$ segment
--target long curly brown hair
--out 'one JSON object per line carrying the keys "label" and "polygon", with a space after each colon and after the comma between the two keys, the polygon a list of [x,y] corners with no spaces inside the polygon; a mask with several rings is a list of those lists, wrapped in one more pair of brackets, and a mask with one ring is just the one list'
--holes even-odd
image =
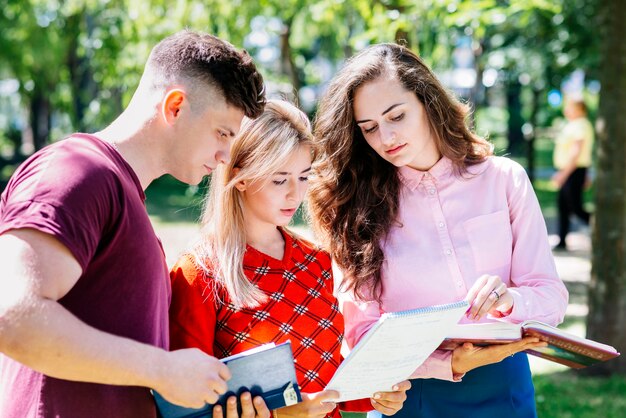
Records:
{"label": "long curly brown hair", "polygon": [[431,71],[416,54],[404,47],[394,44],[379,44],[369,47],[350,59],[332,80],[320,104],[314,127],[315,143],[319,157],[314,166],[315,175],[310,182],[308,205],[314,231],[344,273],[343,289],[353,291],[356,297],[379,300],[382,294],[381,269],[385,256],[382,246],[389,231],[397,219],[400,190],[397,168],[383,159],[368,145],[354,119],[353,100],[355,92],[360,86],[384,76],[392,76],[398,79],[407,90],[413,91],[424,106],[439,153],[453,161],[456,174],[462,175],[467,172],[467,167],[481,162],[492,153],[492,146],[488,141],[471,132],[467,125],[468,107],[460,102],[443,87]]}

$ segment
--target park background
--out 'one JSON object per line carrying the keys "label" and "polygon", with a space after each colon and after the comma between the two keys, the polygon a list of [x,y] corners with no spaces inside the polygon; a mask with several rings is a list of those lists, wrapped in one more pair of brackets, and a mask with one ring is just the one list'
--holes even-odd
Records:
{"label": "park background", "polygon": [[[626,216],[626,121],[621,115],[626,92],[626,11],[621,0],[318,0],[179,0],[0,0],[0,191],[16,167],[32,152],[73,132],[93,132],[107,125],[127,104],[136,86],[151,47],[160,39],[184,27],[213,33],[251,52],[265,77],[269,95],[293,99],[314,119],[317,101],[334,73],[346,59],[372,42],[401,42],[419,54],[448,88],[474,108],[470,121],[478,133],[490,137],[497,155],[507,155],[526,167],[540,201],[549,232],[555,233],[556,191],[551,182],[553,140],[562,123],[562,98],[568,94],[584,95],[597,131],[597,158],[592,172],[593,184],[585,193],[586,208],[596,213],[592,228],[574,224],[567,253],[555,253],[558,269],[571,294],[564,329],[610,344],[623,352],[626,347],[626,263],[624,239]],[[620,359],[577,372],[539,359],[532,359],[539,417],[622,417],[626,408],[626,361]],[[169,264],[198,237],[197,220],[207,183],[191,188],[165,175],[148,188],[146,205],[159,235],[163,239]],[[304,214],[298,213],[294,226],[307,233]]]}

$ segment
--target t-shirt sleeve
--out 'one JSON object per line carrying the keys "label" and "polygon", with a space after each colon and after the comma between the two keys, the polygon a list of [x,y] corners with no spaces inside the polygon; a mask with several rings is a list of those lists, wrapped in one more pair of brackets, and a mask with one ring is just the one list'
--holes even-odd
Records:
{"label": "t-shirt sleeve", "polygon": [[80,155],[73,155],[67,152],[44,151],[25,162],[12,177],[3,194],[0,215],[0,234],[16,229],[31,228],[53,236],[69,249],[84,271],[97,250],[104,231],[114,215],[113,210],[120,202],[115,197],[119,188],[114,174]]}
{"label": "t-shirt sleeve", "polygon": [[170,273],[172,288],[172,299],[169,312],[170,322],[170,350],[186,348],[198,348],[208,354],[215,355],[213,349],[217,316],[216,309],[216,300],[212,289],[208,284],[204,271],[197,266],[190,255],[185,255],[174,265]]}

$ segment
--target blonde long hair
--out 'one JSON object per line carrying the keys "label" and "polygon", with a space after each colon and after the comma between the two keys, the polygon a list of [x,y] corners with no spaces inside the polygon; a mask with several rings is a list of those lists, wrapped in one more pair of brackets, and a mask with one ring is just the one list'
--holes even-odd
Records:
{"label": "blonde long hair", "polygon": [[294,151],[303,145],[312,145],[311,125],[306,115],[295,106],[285,101],[269,100],[263,113],[256,119],[244,119],[240,132],[233,141],[231,152],[231,160],[229,164],[218,167],[213,174],[209,193],[204,203],[203,213],[201,218],[202,234],[201,242],[194,249],[193,254],[197,263],[216,286],[211,289],[217,294],[219,286],[225,289],[231,302],[236,309],[256,307],[268,297],[244,275],[243,260],[246,249],[246,234],[243,204],[241,193],[235,186],[243,180],[252,183],[269,181],[269,176],[277,172]]}

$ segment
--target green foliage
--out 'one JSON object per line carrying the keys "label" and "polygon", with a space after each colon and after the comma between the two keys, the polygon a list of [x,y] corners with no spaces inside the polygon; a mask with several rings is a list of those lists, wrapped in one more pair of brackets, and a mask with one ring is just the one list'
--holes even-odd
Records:
{"label": "green foliage", "polygon": [[[522,2],[498,0],[434,0],[417,2],[405,0],[317,0],[235,0],[227,2],[215,0],[188,0],[176,2],[160,0],[74,0],[65,2],[37,0],[6,0],[0,11],[0,61],[20,83],[24,102],[28,103],[35,91],[44,91],[56,110],[69,114],[74,128],[97,129],[110,122],[130,99],[150,49],[159,39],[185,27],[212,32],[238,45],[244,45],[255,18],[265,17],[265,29],[275,37],[288,30],[288,48],[281,51],[289,56],[267,64],[265,78],[282,83],[297,83],[295,87],[318,84],[324,81],[320,76],[320,58],[335,64],[369,43],[403,41],[422,55],[427,63],[440,70],[450,68],[452,51],[459,35],[466,34],[474,39],[479,68],[492,67],[507,72],[509,79],[528,73],[533,84],[542,88],[555,85],[575,66],[582,66],[592,72],[597,65],[593,32],[593,9],[582,0],[565,1],[531,0]],[[290,60],[293,70],[286,68],[279,60]]]}
{"label": "green foliage", "polygon": [[619,418],[623,417],[626,409],[626,378],[622,376],[614,376],[609,378],[583,377],[579,371],[568,371],[566,372],[534,376],[533,380],[535,386],[538,416],[544,418]]}
{"label": "green foliage", "polygon": [[163,223],[178,223],[183,222],[190,223],[197,222],[200,217],[202,206],[202,198],[207,189],[207,183],[205,182],[198,186],[189,186],[180,182],[169,175],[166,175],[156,180],[150,185],[146,191],[146,204],[149,214],[157,221]]}

